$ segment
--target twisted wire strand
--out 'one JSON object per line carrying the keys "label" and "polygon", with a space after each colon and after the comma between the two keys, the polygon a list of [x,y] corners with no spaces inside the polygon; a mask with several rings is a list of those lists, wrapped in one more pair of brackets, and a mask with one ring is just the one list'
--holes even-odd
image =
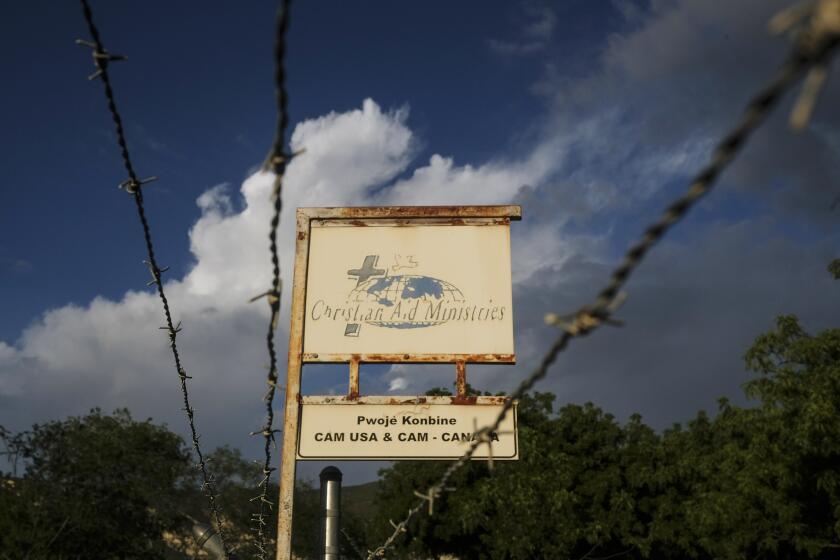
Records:
{"label": "twisted wire strand", "polygon": [[358,544],[344,528],[341,528],[341,533],[342,535],[353,550],[360,559],[363,560],[367,557],[365,555],[362,551]]}
{"label": "twisted wire strand", "polygon": [[367,560],[382,556],[407,529],[408,524],[427,504],[431,515],[434,501],[446,490],[455,490],[447,486],[452,475],[470,460],[480,445],[490,444],[488,434],[497,430],[514,405],[514,401],[521,398],[540,380],[544,378],[560,353],[564,351],[573,338],[586,336],[605,323],[609,323],[612,313],[623,298],[621,290],[649,251],[671,227],[681,220],[698,201],[711,190],[719,176],[734,159],[754,131],[762,124],[783,95],[806,70],[825,65],[840,41],[840,35],[835,31],[819,38],[805,32],[800,34],[791,54],[771,82],[749,102],[739,122],[718,144],[709,163],[694,177],[685,193],[666,208],[660,218],[646,229],[641,239],[628,250],[620,264],[614,269],[607,284],[598,294],[594,304],[583,307],[566,322],[553,314],[546,317],[546,322],[563,327],[563,331],[550,347],[536,368],[505,401],[502,409],[493,423],[475,432],[482,437],[474,438],[463,455],[449,465],[437,483],[430,486],[424,494],[414,493],[421,497],[400,523],[393,523],[394,531],[380,546],[368,553]]}
{"label": "twisted wire strand", "polygon": [[161,269],[158,265],[154,249],[151,229],[146,214],[141,186],[152,179],[141,181],[138,177],[131,159],[125,135],[122,119],[117,107],[108,71],[108,62],[124,58],[110,55],[103,45],[99,31],[94,23],[92,11],[87,0],[81,0],[83,12],[92,40],[93,56],[97,72],[92,77],[101,78],[109,111],[115,127],[116,137],[124,167],[130,178],[122,184],[133,197],[142,228],[147,254],[147,263],[153,278],[152,283],[156,285],[158,295],[162,303],[166,324],[162,329],[167,331],[170,341],[170,345],[180,384],[184,407],[188,421],[192,443],[198,459],[197,465],[202,477],[202,489],[208,498],[211,516],[227,557],[229,552],[225,542],[219,507],[212,476],[208,472],[205,459],[199,443],[200,437],[195,425],[194,410],[190,403],[186,380],[190,378],[183,367],[176,341],[177,335],[181,330],[180,323],[176,326],[173,321],[169,302],[165,294],[161,276],[166,269]]}
{"label": "twisted wire strand", "polygon": [[267,546],[266,519],[273,504],[268,495],[268,483],[272,472],[277,469],[271,467],[271,448],[275,443],[274,434],[278,431],[273,428],[274,416],[273,403],[278,381],[277,355],[274,339],[279,318],[282,289],[277,242],[277,234],[282,208],[282,187],[286,167],[292,156],[284,152],[286,132],[289,122],[285,61],[286,49],[286,37],[289,25],[289,15],[291,0],[283,0],[279,3],[276,19],[276,32],[274,56],[275,64],[276,103],[278,113],[276,130],[273,144],[263,167],[275,174],[272,192],[273,202],[273,215],[271,219],[269,235],[272,270],[272,287],[265,293],[270,307],[270,317],[266,340],[269,357],[269,368],[267,376],[267,391],[263,399],[266,407],[266,422],[260,432],[264,438],[264,461],[262,467],[261,493],[254,499],[259,501],[259,513],[253,516],[256,526],[257,537],[255,543],[258,558],[265,560],[269,551]]}

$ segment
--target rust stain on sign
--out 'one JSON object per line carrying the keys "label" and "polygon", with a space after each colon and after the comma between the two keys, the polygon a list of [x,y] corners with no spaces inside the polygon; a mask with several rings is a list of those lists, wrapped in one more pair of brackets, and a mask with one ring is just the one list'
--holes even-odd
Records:
{"label": "rust stain on sign", "polygon": [[515,354],[398,354],[364,353],[359,354],[347,353],[330,354],[312,353],[303,353],[302,357],[303,363],[349,363],[355,356],[359,356],[360,363],[454,363],[460,361],[467,363],[494,363],[513,364],[517,361]]}
{"label": "rust stain on sign", "polygon": [[333,207],[311,208],[297,208],[298,215],[310,220],[323,219],[354,219],[367,220],[381,218],[503,218],[515,220],[521,219],[521,207],[517,205],[504,205],[502,206],[413,206],[391,207]]}

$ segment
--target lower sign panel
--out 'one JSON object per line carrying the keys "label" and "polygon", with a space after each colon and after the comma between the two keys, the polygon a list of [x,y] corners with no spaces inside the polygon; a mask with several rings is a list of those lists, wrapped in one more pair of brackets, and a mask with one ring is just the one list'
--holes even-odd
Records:
{"label": "lower sign panel", "polygon": [[[310,396],[301,398],[297,454],[299,460],[374,460],[422,459],[431,460],[456,459],[463,454],[474,439],[479,439],[476,431],[493,423],[503,407],[505,397],[475,397],[469,404],[453,403],[454,397],[361,397],[355,400],[348,400],[343,397],[318,397]],[[486,460],[492,455],[493,460],[518,460],[517,418],[515,405],[502,422],[498,430],[488,435],[492,447],[483,442],[476,450],[473,459]]]}

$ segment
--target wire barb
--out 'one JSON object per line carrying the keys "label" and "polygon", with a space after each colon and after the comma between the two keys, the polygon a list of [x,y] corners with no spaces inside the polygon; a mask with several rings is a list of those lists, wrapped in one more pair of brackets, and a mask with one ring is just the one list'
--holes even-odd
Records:
{"label": "wire barb", "polygon": [[100,44],[82,39],[76,39],[76,44],[87,47],[92,49],[92,56],[97,70],[92,74],[88,76],[88,80],[93,80],[102,77],[108,64],[112,62],[128,60],[126,56],[112,54],[105,50]]}
{"label": "wire barb", "polygon": [[268,299],[270,305],[274,305],[279,304],[280,300],[280,290],[275,290],[271,289],[249,299],[247,303],[252,303],[264,297]]}
{"label": "wire barb", "polygon": [[151,176],[141,180],[134,178],[130,178],[122,182],[118,186],[118,188],[125,191],[130,194],[136,194],[143,185],[159,180],[157,176]]}
{"label": "wire barb", "polygon": [[840,39],[840,0],[814,0],[795,4],[777,13],[768,24],[768,29],[774,34],[792,33],[796,51],[799,56],[810,60],[811,64],[798,97],[790,116],[789,123],[793,130],[800,131],[806,127],[810,119],[826,80],[828,67],[827,60],[828,55]]}
{"label": "wire barb", "polygon": [[306,148],[302,148],[289,153],[282,152],[275,153],[273,152],[268,155],[263,165],[263,170],[269,170],[274,173],[277,174],[289,164],[292,160],[306,152]]}
{"label": "wire barb", "polygon": [[[434,500],[440,497],[441,489],[437,486],[431,486],[424,495],[416,491],[415,490],[414,495],[420,498],[428,503],[428,507],[429,515],[432,516],[434,512]],[[404,524],[401,523],[400,527],[404,527]]]}
{"label": "wire barb", "polygon": [[165,325],[157,328],[160,330],[167,330],[171,337],[182,331],[181,320],[173,327],[169,325]]}
{"label": "wire barb", "polygon": [[160,282],[160,275],[168,271],[170,267],[165,267],[156,271],[152,270],[152,277],[154,278],[146,283],[147,287],[159,284]]}
{"label": "wire barb", "polygon": [[554,313],[550,313],[545,316],[545,323],[551,325],[558,326],[573,336],[584,336],[602,324],[606,324],[619,327],[623,326],[623,322],[612,318],[612,314],[626,301],[628,295],[624,292],[620,292],[612,301],[605,305],[593,307],[585,306],[575,313],[566,315],[558,315]]}
{"label": "wire barb", "polygon": [[122,118],[118,110],[108,71],[110,62],[126,60],[126,56],[110,54],[103,45],[98,29],[94,23],[93,16],[88,0],[81,0],[82,11],[91,37],[91,41],[80,39],[75,43],[92,49],[93,60],[96,71],[89,79],[100,78],[102,83],[109,112],[113,122],[123,165],[129,178],[119,185],[133,196],[137,212],[142,228],[147,254],[146,263],[150,270],[153,280],[149,285],[156,285],[158,294],[161,301],[166,322],[164,329],[168,331],[174,363],[180,384],[184,407],[189,426],[191,438],[198,460],[195,467],[201,472],[202,480],[201,488],[208,500],[212,519],[226,558],[229,557],[229,550],[225,540],[220,508],[217,502],[213,477],[207,472],[206,465],[209,459],[205,459],[199,444],[200,437],[195,426],[194,415],[195,411],[190,402],[186,381],[190,377],[186,375],[175,339],[180,329],[180,322],[177,327],[173,323],[169,302],[159,277],[168,269],[159,267],[156,260],[151,230],[145,211],[141,186],[157,179],[153,177],[140,180],[135,170],[126,140]]}
{"label": "wire barb", "polygon": [[494,467],[493,446],[493,436],[495,432],[491,430],[491,426],[486,426],[482,428],[478,428],[477,423],[477,419],[473,418],[473,423],[475,440],[479,441],[479,445],[486,444],[488,448],[487,459],[487,466],[489,471],[493,471]]}

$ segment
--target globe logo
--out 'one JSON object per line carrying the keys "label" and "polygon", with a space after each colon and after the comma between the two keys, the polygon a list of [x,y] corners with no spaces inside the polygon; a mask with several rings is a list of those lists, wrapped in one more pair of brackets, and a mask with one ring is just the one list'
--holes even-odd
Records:
{"label": "globe logo", "polygon": [[[365,322],[376,326],[403,329],[428,327],[446,322],[427,316],[424,320],[424,315],[417,316],[418,303],[426,309],[436,303],[454,304],[464,302],[465,298],[461,291],[449,282],[428,276],[412,275],[396,275],[370,279],[357,286],[348,296],[348,300],[354,303],[373,302],[396,311],[390,317]],[[395,310],[400,308],[405,310],[401,313]]]}
{"label": "globe logo", "polygon": [[[445,323],[446,319],[440,313],[441,305],[446,306],[465,303],[465,297],[457,287],[446,281],[428,276],[412,274],[400,274],[388,276],[385,269],[376,268],[379,259],[379,255],[368,255],[360,268],[348,270],[347,274],[358,282],[348,295],[347,302],[352,305],[379,308],[377,312],[368,314],[362,321],[368,324],[384,328],[405,329],[423,328]],[[349,322],[346,326],[345,336],[358,336],[360,329],[360,323]],[[410,263],[403,266],[407,268],[416,267],[417,263],[409,256]]]}

